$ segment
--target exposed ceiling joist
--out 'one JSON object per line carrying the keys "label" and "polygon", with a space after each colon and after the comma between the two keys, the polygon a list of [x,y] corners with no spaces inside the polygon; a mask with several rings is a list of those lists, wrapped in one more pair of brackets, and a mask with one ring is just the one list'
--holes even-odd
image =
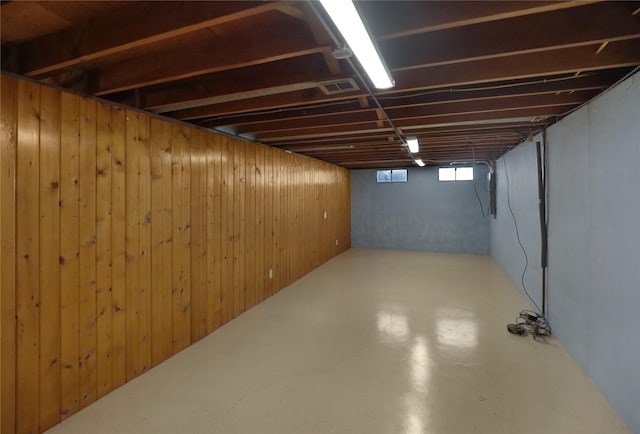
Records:
{"label": "exposed ceiling joist", "polygon": [[[573,72],[625,67],[640,63],[640,39],[612,43],[600,54],[595,53],[597,47],[584,46],[481,60],[473,62],[473,74],[469,69],[472,64],[458,63],[410,70],[394,71],[397,86],[392,90],[380,92],[381,96],[393,93],[468,85],[503,80],[510,80],[540,76],[556,75]],[[240,75],[237,71],[225,77],[225,72],[201,78],[197,81],[185,80],[170,89],[150,89],[144,93],[147,109],[169,111],[210,104],[212,100],[221,100],[220,91],[236,94],[240,98],[258,88],[264,89],[280,86],[284,89],[304,83],[309,85],[331,79],[330,72],[321,73],[325,65],[310,66],[314,56],[307,56],[309,60],[301,72],[299,63],[285,61],[245,68]],[[242,75],[250,75],[254,80],[246,80]]]}
{"label": "exposed ceiling joist", "polygon": [[280,6],[278,2],[245,1],[239,2],[230,1],[220,2],[213,8],[209,2],[151,1],[136,1],[97,17],[85,23],[27,42],[20,47],[22,62],[22,72],[29,76],[38,76],[74,66],[85,62],[171,38],[198,30],[272,10]]}
{"label": "exposed ceiling joist", "polygon": [[[369,95],[357,74],[358,63],[335,59],[331,53],[337,47],[327,28],[307,1],[33,2],[2,3],[2,66],[32,77],[206,127],[250,137],[273,146],[354,168],[409,166],[414,163],[404,144],[406,135],[416,136],[422,145],[417,155],[430,165],[475,158],[492,159],[588,101],[640,65],[640,28],[639,1],[614,2],[586,1],[379,1],[355,2],[394,78],[397,86]],[[346,90],[337,84],[323,86],[329,81],[353,79],[356,88],[332,95],[332,90]]]}
{"label": "exposed ceiling joist", "polygon": [[[409,120],[403,120],[396,122],[396,126],[401,127],[423,128],[429,125],[435,124],[508,118],[515,117],[560,116],[570,110],[571,106],[557,106],[534,108],[523,108],[504,110],[489,111],[480,113],[439,115],[426,118],[416,118]],[[321,127],[301,129],[295,129],[277,132],[271,132],[260,134],[259,140],[266,142],[276,142],[288,138],[295,138],[324,137],[345,134],[353,134],[354,132],[387,131],[391,131],[391,128],[384,128],[378,129],[374,121],[369,123],[361,123],[357,125],[339,125],[331,127]]]}
{"label": "exposed ceiling joist", "polygon": [[[182,47],[177,47],[127,59],[116,64],[107,66],[101,69],[98,78],[98,86],[94,93],[100,95],[164,83],[202,75],[231,70],[319,53],[331,53],[332,47],[328,45],[318,45],[315,39],[310,33],[306,24],[292,19],[276,21],[272,18],[264,14],[252,20],[252,31],[248,32],[242,27],[235,26],[228,31],[194,42],[187,51]],[[297,38],[291,38],[291,34],[297,34]],[[277,26],[272,27],[274,20]]]}
{"label": "exposed ceiling joist", "polygon": [[403,2],[402,7],[389,8],[384,2],[361,2],[359,5],[374,33],[380,40],[404,37],[415,34],[446,29],[465,27],[475,24],[498,21],[521,16],[528,16],[539,13],[583,6],[594,2],[588,1],[499,1],[477,2],[451,2],[446,0],[425,2],[417,1]]}
{"label": "exposed ceiling joist", "polygon": [[169,88],[162,88],[144,92],[145,108],[160,112],[189,108],[214,102],[221,102],[230,101],[229,97],[244,99],[267,94],[268,90],[274,93],[282,93],[297,90],[317,87],[318,82],[330,80],[333,76],[327,71],[323,59],[314,55],[303,56],[304,62],[299,59],[286,59],[281,61],[258,65],[231,71],[226,71],[193,79],[183,80]]}
{"label": "exposed ceiling joist", "polygon": [[[485,98],[464,99],[464,98],[443,100],[419,105],[386,107],[387,113],[395,120],[424,116],[439,115],[450,113],[461,113],[524,107],[537,107],[549,105],[573,105],[582,103],[587,101],[597,94],[598,90],[583,90],[578,92],[557,94],[554,92],[541,94],[527,95],[489,96]],[[246,124],[234,123],[240,133],[258,133],[266,131],[273,131],[316,126],[320,124],[327,126],[339,124],[349,124],[377,119],[379,121],[385,121],[376,110],[360,110],[349,112],[344,111],[335,113],[278,120],[270,120]]]}
{"label": "exposed ceiling joist", "polygon": [[[419,34],[400,39],[383,41],[380,46],[390,67],[395,70],[410,69],[487,59],[535,52],[597,44],[622,40],[634,39],[640,37],[640,18],[631,15],[634,5],[623,2],[616,2],[614,6],[605,4],[593,4],[578,8],[538,14],[534,17],[526,16],[504,20],[499,27],[492,23],[484,23],[467,27],[464,32],[455,29]],[[574,22],[571,27],[567,27],[567,22]]]}
{"label": "exposed ceiling joist", "polygon": [[[337,113],[348,111],[352,108],[357,109],[355,105],[356,96],[341,96],[329,97],[315,93],[319,98],[306,98],[300,93],[284,94],[198,107],[174,112],[172,116],[184,120],[192,120],[212,118],[210,126],[233,124],[239,125],[245,123],[261,120],[289,119],[303,116],[327,113]],[[613,78],[612,74],[583,74],[576,77],[569,76],[533,79],[527,79],[520,82],[493,84],[485,86],[479,85],[472,88],[444,88],[425,95],[402,94],[378,97],[380,101],[387,107],[418,104],[430,101],[435,103],[447,100],[462,98],[473,98],[477,95],[486,95],[529,94],[606,88]],[[368,105],[363,106],[361,100],[367,96],[357,97],[361,108],[368,108]]]}

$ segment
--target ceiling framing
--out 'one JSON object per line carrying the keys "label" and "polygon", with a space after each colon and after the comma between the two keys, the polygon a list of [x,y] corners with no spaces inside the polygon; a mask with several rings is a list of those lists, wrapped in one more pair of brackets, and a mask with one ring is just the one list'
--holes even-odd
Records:
{"label": "ceiling framing", "polygon": [[[310,3],[275,1],[98,2],[90,1],[2,1],[2,69],[212,129],[219,130],[351,168],[398,167],[415,165],[398,134],[418,137],[422,147],[416,156],[431,165],[455,161],[494,159],[532,134],[576,109],[640,65],[640,2],[480,1],[357,1],[357,6],[395,80],[396,87],[374,93],[386,113],[381,111],[347,60],[335,60],[330,53],[337,48]],[[359,89],[328,95],[320,87],[324,82],[352,78]]]}

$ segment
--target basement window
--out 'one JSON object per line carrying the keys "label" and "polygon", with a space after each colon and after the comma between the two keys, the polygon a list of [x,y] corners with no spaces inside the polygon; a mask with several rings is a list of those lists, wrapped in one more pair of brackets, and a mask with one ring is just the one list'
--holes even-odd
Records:
{"label": "basement window", "polygon": [[377,170],[377,183],[388,183],[407,182],[407,169],[393,169],[389,170]]}
{"label": "basement window", "polygon": [[448,167],[444,168],[439,168],[439,181],[473,181],[473,167],[456,167],[454,168]]}

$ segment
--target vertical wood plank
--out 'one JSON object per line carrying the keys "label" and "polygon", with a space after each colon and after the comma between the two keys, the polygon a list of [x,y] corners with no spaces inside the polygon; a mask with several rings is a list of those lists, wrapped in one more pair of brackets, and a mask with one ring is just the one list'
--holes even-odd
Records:
{"label": "vertical wood plank", "polygon": [[281,241],[280,234],[280,220],[281,212],[280,208],[281,198],[283,190],[281,177],[282,175],[280,164],[282,153],[272,149],[273,156],[272,167],[273,186],[272,193],[273,197],[272,214],[272,265],[273,269],[272,290],[272,295],[279,291],[281,279],[280,260]]}
{"label": "vertical wood plank", "polygon": [[[302,184],[303,179],[302,162],[296,159],[296,171],[294,184],[295,188],[292,199],[292,205],[296,206],[296,219],[295,224],[297,239],[302,239],[301,226],[300,222],[302,221],[304,213],[305,203],[304,187]],[[293,241],[290,245],[290,251],[295,262],[295,267],[290,282],[293,283],[298,277],[306,256],[307,244],[299,246],[299,254],[293,254]]]}
{"label": "vertical wood plank", "polygon": [[228,280],[227,274],[229,257],[228,248],[228,220],[227,216],[228,196],[227,168],[228,164],[228,149],[226,137],[220,137],[218,140],[220,152],[220,161],[219,166],[220,180],[220,253],[221,264],[220,269],[220,323],[221,325],[228,321],[230,317],[229,313]]}
{"label": "vertical wood plank", "polygon": [[256,241],[255,214],[255,190],[256,178],[255,155],[256,146],[250,144],[246,144],[245,149],[245,171],[246,187],[245,232],[245,268],[244,272],[245,280],[245,291],[244,295],[245,301],[245,305],[243,311],[252,307],[256,302],[255,263]]}
{"label": "vertical wood plank", "polygon": [[173,331],[172,320],[172,284],[173,278],[172,273],[173,265],[172,250],[174,244],[172,230],[172,210],[173,206],[172,189],[172,125],[163,121],[162,142],[161,148],[162,154],[162,160],[161,164],[162,170],[162,213],[164,218],[162,222],[160,231],[163,242],[161,246],[162,266],[162,271],[159,273],[162,289],[163,287],[161,299],[162,322],[160,325],[160,332],[163,336],[162,359],[170,357],[173,353],[173,340],[172,335]]}
{"label": "vertical wood plank", "polygon": [[207,138],[207,274],[208,278],[207,287],[207,334],[219,327],[221,320],[221,242],[220,225],[221,213],[221,181],[220,160],[221,152],[218,137],[208,134]]}
{"label": "vertical wood plank", "polygon": [[[289,199],[291,191],[293,188],[293,176],[295,172],[295,168],[288,165],[291,163],[289,154],[284,154],[281,162],[284,175],[284,190],[281,207],[281,211],[284,217],[281,220],[280,235],[282,239],[281,268],[282,266],[282,279],[279,290],[285,287],[289,284],[289,277],[291,268],[293,264],[289,257],[289,233],[296,234],[294,222],[295,210],[290,206]],[[286,228],[292,228],[288,232]]]}
{"label": "vertical wood plank", "polygon": [[0,78],[0,139],[2,144],[0,148],[0,195],[2,199],[2,205],[0,209],[0,252],[0,432],[13,433],[15,429],[16,367],[16,349],[15,296],[16,238],[15,225],[16,199],[15,195],[16,173],[17,131],[18,83],[16,79],[3,75]]}
{"label": "vertical wood plank", "polygon": [[336,217],[333,210],[329,206],[328,193],[327,193],[329,186],[329,171],[325,169],[323,173],[323,180],[321,202],[321,210],[326,210],[328,214],[328,218],[324,222],[320,241],[322,248],[323,255],[321,261],[322,264],[329,259],[329,248],[331,240],[330,234],[328,230],[330,224]]}
{"label": "vertical wood plank", "polygon": [[137,113],[138,121],[138,138],[137,142],[139,147],[138,162],[138,184],[139,190],[138,195],[140,203],[138,219],[139,225],[139,276],[140,282],[138,308],[138,324],[139,336],[138,345],[140,369],[140,374],[152,367],[151,360],[151,258],[151,184],[150,161],[150,141],[149,128],[150,118],[147,114]]}
{"label": "vertical wood plank", "polygon": [[79,181],[79,255],[80,279],[79,305],[80,345],[80,380],[81,394],[80,407],[83,408],[95,401],[97,389],[96,368],[96,216],[96,100],[82,97],[80,107]]}
{"label": "vertical wood plank", "polygon": [[60,163],[60,136],[61,120],[60,91],[44,87],[41,89],[40,154],[40,286],[41,290],[40,323],[40,429],[45,430],[60,422],[61,373],[60,364],[60,267],[59,261],[60,251],[60,209],[59,205]]}
{"label": "vertical wood plank", "polygon": [[[280,235],[282,238],[282,250],[281,257],[282,279],[279,290],[285,287],[289,284],[289,279],[291,268],[293,264],[289,257],[289,233],[296,234],[296,229],[294,224],[295,210],[290,205],[289,199],[293,188],[293,184],[295,171],[295,167],[291,166],[291,158],[290,154],[284,154],[281,162],[284,175],[284,190],[281,207],[281,213],[283,213],[283,217],[281,220]],[[289,232],[286,228],[290,228]]]}
{"label": "vertical wood plank", "polygon": [[97,104],[96,151],[96,316],[96,380],[97,384],[96,397],[100,398],[112,390],[112,373],[113,367],[111,362],[112,350],[112,256],[111,248],[112,242],[112,205],[112,170],[112,135],[111,106],[102,102]]}
{"label": "vertical wood plank", "polygon": [[256,168],[255,172],[256,180],[256,204],[254,213],[254,217],[256,224],[255,249],[256,258],[255,265],[256,287],[256,297],[255,302],[260,303],[265,298],[264,293],[265,277],[264,254],[264,245],[265,241],[264,232],[264,203],[263,199],[264,191],[264,176],[265,172],[264,161],[265,146],[256,146]]}
{"label": "vertical wood plank", "polygon": [[203,144],[203,157],[205,185],[205,197],[203,198],[205,211],[203,224],[205,240],[204,269],[204,276],[206,297],[205,316],[205,335],[210,333],[214,308],[213,306],[214,278],[213,272],[215,264],[215,257],[213,221],[214,205],[215,200],[214,193],[214,167],[213,152],[209,143],[209,135],[204,132],[202,136]]}
{"label": "vertical wood plank", "polygon": [[80,344],[79,335],[79,220],[78,197],[79,166],[80,98],[74,95],[63,93],[61,97],[61,135],[60,170],[61,175],[60,190],[60,261],[61,315],[61,362],[62,366],[61,381],[61,418],[64,419],[79,410],[80,383],[79,370]]}
{"label": "vertical wood plank", "polygon": [[272,186],[271,185],[272,179],[271,160],[272,150],[265,146],[263,157],[263,176],[264,180],[263,185],[263,219],[264,233],[263,256],[264,290],[263,289],[264,298],[268,298],[272,293],[272,278],[269,278],[269,271],[272,267],[271,255],[272,241],[271,223],[272,219],[271,208]]}
{"label": "vertical wood plank", "polygon": [[125,227],[126,249],[126,368],[128,381],[140,374],[141,370],[141,364],[139,348],[140,334],[138,317],[140,308],[140,259],[139,255],[140,243],[140,230],[139,219],[140,209],[138,172],[139,168],[139,155],[140,147],[138,141],[138,112],[126,110],[126,130],[125,153],[126,162],[125,171],[125,191],[126,201],[125,205],[126,223]]}
{"label": "vertical wood plank", "polygon": [[40,332],[39,317],[40,313],[39,256],[39,150],[40,87],[30,82],[20,81],[18,107],[18,130],[16,196],[16,233],[17,255],[16,286],[17,356],[16,428],[19,433],[39,433],[39,407],[37,397],[39,397],[39,360]]}
{"label": "vertical wood plank", "polygon": [[323,231],[326,226],[326,221],[324,218],[323,214],[325,210],[323,203],[323,191],[324,185],[323,178],[325,166],[322,166],[316,176],[315,195],[315,202],[317,217],[319,223],[318,227],[316,243],[316,257],[314,267],[318,266],[324,262],[322,243],[325,238]]}
{"label": "vertical wood plank", "polygon": [[[282,164],[285,177],[285,188],[283,196],[283,202],[281,206],[281,211],[284,215],[281,220],[282,254],[281,258],[282,278],[280,289],[289,285],[289,278],[293,264],[289,256],[289,233],[296,234],[295,220],[295,211],[290,203],[290,197],[293,186],[295,171],[295,167],[291,166],[292,160],[290,154],[284,154]],[[285,229],[292,228],[288,231]]]}
{"label": "vertical wood plank", "polygon": [[233,248],[234,240],[234,149],[230,139],[226,137],[222,139],[223,143],[223,156],[221,160],[221,174],[223,181],[223,186],[221,202],[222,204],[222,221],[221,234],[223,237],[222,246],[224,253],[223,277],[221,303],[221,323],[225,323],[233,318],[233,306],[234,268],[234,252]]}
{"label": "vertical wood plank", "polygon": [[172,355],[172,339],[171,314],[172,310],[171,247],[172,243],[171,224],[171,201],[172,197],[171,184],[171,125],[166,122],[153,117],[150,122],[151,150],[151,194],[152,218],[151,289],[151,337],[152,363],[154,367]]}
{"label": "vertical wood plank", "polygon": [[[285,158],[287,177],[288,178],[286,183],[288,187],[285,194],[285,204],[284,211],[288,220],[287,225],[282,229],[283,243],[285,247],[283,265],[285,269],[284,281],[282,287],[288,286],[291,282],[291,277],[296,265],[297,256],[290,256],[290,237],[297,237],[296,216],[298,203],[291,200],[295,190],[295,179],[297,172],[295,165],[296,161],[292,159],[290,154],[286,154]],[[291,231],[284,231],[285,227],[290,227]]]}
{"label": "vertical wood plank", "polygon": [[112,131],[112,143],[111,162],[112,170],[111,183],[112,231],[111,235],[112,255],[112,282],[111,305],[112,324],[111,335],[112,389],[117,388],[126,381],[126,291],[126,196],[126,153],[125,149],[126,137],[126,111],[119,107],[112,107],[111,113]]}
{"label": "vertical wood plank", "polygon": [[310,267],[312,269],[316,267],[318,263],[319,255],[318,249],[319,245],[322,221],[323,216],[319,206],[320,183],[319,177],[322,166],[315,169],[311,168],[312,183],[311,186],[311,198],[312,204],[311,211],[314,221],[315,219],[314,231],[315,233],[312,239],[312,257]]}
{"label": "vertical wood plank", "polygon": [[[304,222],[311,222],[305,219],[309,216],[309,192],[308,177],[309,173],[306,171],[307,161],[305,158],[300,161],[300,174],[299,178],[300,192],[302,198],[300,215],[298,223],[299,229],[299,233],[303,236],[308,237],[314,232],[312,227],[309,234],[304,234]],[[311,243],[307,242],[303,248],[303,255],[301,255],[301,259],[298,271],[296,275],[296,280],[307,270],[308,266]]]}
{"label": "vertical wood plank", "polygon": [[172,291],[172,319],[173,353],[179,352],[190,344],[191,336],[190,303],[190,232],[189,228],[190,222],[190,210],[189,206],[190,194],[190,156],[189,152],[190,138],[190,130],[181,125],[173,125],[172,130],[172,183],[173,204],[172,225],[173,240],[172,253],[172,278],[173,282]]}
{"label": "vertical wood plank", "polygon": [[233,165],[234,187],[233,198],[233,260],[234,264],[233,281],[233,317],[236,317],[244,311],[244,298],[245,282],[244,267],[245,263],[244,252],[245,210],[245,189],[246,185],[245,178],[245,167],[244,142],[236,141],[233,144],[234,152]]}
{"label": "vertical wood plank", "polygon": [[290,188],[287,190],[286,205],[286,211],[290,217],[288,227],[291,227],[291,231],[283,232],[286,248],[286,261],[287,268],[286,279],[284,288],[294,281],[293,276],[297,267],[299,257],[302,253],[302,249],[299,250],[297,255],[293,255],[291,251],[291,239],[299,237],[297,222],[298,217],[299,201],[294,200],[296,193],[297,187],[296,183],[298,174],[297,160],[293,158],[289,153],[286,156],[287,165],[290,165],[289,176],[289,180],[288,184]]}
{"label": "vertical wood plank", "polygon": [[191,341],[195,342],[205,336],[207,332],[207,296],[206,273],[206,249],[207,245],[206,230],[206,163],[205,150],[203,146],[204,134],[201,130],[193,129],[191,133],[191,194],[190,198],[191,216],[191,259],[190,263],[191,281]]}

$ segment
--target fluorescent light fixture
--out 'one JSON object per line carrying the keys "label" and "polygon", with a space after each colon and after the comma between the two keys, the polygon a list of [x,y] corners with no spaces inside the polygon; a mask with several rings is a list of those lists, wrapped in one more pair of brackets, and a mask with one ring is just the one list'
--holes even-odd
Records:
{"label": "fluorescent light fixture", "polygon": [[425,164],[422,159],[416,159],[415,161],[417,165],[421,167],[425,166]]}
{"label": "fluorescent light fixture", "polygon": [[379,89],[386,89],[394,87],[395,83],[383,63],[381,58],[374,45],[365,27],[363,22],[351,0],[320,0],[320,2],[346,41],[349,47],[354,53],[375,87]]}
{"label": "fluorescent light fixture", "polygon": [[411,153],[417,153],[419,150],[419,143],[417,138],[415,137],[408,137],[406,141],[407,144]]}

